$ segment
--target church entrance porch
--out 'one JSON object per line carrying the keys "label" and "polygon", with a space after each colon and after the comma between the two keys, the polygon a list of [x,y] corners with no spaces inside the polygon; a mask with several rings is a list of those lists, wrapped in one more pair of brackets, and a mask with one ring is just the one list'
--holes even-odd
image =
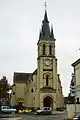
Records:
{"label": "church entrance porch", "polygon": [[46,96],[43,100],[43,107],[49,107],[53,108],[53,100],[50,96]]}

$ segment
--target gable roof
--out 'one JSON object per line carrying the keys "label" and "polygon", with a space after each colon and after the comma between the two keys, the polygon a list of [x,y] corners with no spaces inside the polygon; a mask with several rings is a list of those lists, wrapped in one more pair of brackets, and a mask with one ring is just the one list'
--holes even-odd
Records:
{"label": "gable roof", "polygon": [[30,79],[31,81],[33,76],[33,75],[37,75],[37,69],[32,73],[26,73],[14,72],[13,81],[15,83],[26,83],[26,81]]}
{"label": "gable roof", "polygon": [[80,63],[80,58],[71,65],[74,67]]}
{"label": "gable roof", "polygon": [[22,73],[14,72],[14,75],[13,79],[14,83],[26,83],[27,79],[28,81],[29,79],[32,75],[32,73]]}
{"label": "gable roof", "polygon": [[37,69],[31,74],[36,75],[37,75]]}

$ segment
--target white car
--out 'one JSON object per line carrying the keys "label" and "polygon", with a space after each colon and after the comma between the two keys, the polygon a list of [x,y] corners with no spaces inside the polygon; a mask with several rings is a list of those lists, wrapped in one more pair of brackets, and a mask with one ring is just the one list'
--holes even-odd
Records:
{"label": "white car", "polygon": [[80,114],[78,115],[77,116],[72,119],[74,120],[80,120]]}
{"label": "white car", "polygon": [[14,109],[9,106],[1,106],[1,112],[8,113],[16,112],[16,109]]}
{"label": "white car", "polygon": [[52,108],[50,107],[43,107],[38,110],[36,112],[37,115],[51,115],[52,113]]}

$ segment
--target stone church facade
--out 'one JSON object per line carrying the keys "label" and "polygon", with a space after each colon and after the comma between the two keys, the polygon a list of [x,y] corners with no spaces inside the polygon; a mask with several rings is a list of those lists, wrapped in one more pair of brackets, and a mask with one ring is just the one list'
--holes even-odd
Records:
{"label": "stone church facade", "polygon": [[56,38],[55,40],[53,32],[53,28],[52,26],[50,30],[50,28],[48,19],[47,15],[47,11],[45,10],[44,20],[42,21],[42,25],[39,37],[38,44],[37,42],[38,50],[37,65],[37,69],[32,73],[22,73],[14,72],[13,83],[11,99],[11,103],[12,105],[21,104],[28,107],[52,107],[54,109],[60,108],[64,107],[64,103],[62,89],[60,78],[60,76],[57,72],[57,59],[55,53],[55,44]]}

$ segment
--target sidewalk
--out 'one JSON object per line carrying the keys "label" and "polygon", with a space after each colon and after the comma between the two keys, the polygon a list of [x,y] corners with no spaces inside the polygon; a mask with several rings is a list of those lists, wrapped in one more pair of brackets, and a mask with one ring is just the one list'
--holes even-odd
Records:
{"label": "sidewalk", "polygon": [[[21,120],[23,119],[17,118],[8,118],[7,120]],[[1,120],[5,120],[7,119],[5,118],[1,118]]]}
{"label": "sidewalk", "polygon": [[10,120],[20,120],[22,119],[18,116],[20,115],[14,114],[15,115],[9,114],[0,114],[0,120],[2,119],[3,120],[7,120],[5,119]]}
{"label": "sidewalk", "polygon": [[67,120],[68,118],[68,114],[66,110],[62,111],[52,111],[52,114],[56,116],[64,116],[64,119]]}

